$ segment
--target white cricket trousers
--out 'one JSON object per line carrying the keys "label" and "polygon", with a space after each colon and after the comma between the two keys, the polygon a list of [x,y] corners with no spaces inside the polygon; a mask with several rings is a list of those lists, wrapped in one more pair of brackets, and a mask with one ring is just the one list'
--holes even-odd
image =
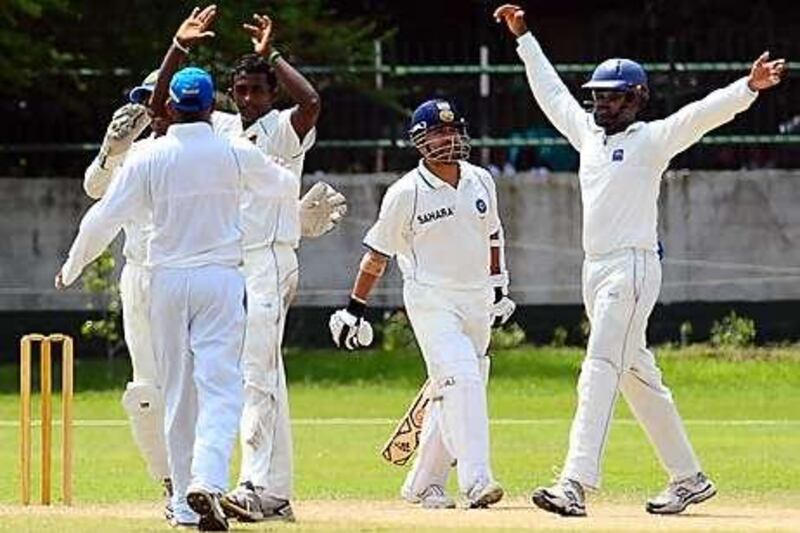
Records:
{"label": "white cricket trousers", "polygon": [[158,268],[153,271],[151,282],[151,325],[154,348],[164,390],[165,404],[165,426],[169,463],[174,492],[172,503],[177,521],[196,522],[197,517],[186,504],[186,490],[190,484],[199,485],[213,492],[222,492],[227,488],[230,460],[243,404],[243,390],[240,358],[245,331],[244,280],[237,267],[210,265],[201,267],[176,269]]}
{"label": "white cricket trousers", "polygon": [[288,500],[292,498],[293,478],[292,435],[286,378],[281,351],[287,311],[296,293],[298,278],[298,264],[295,251],[292,246],[276,243],[272,246],[246,251],[243,268],[247,290],[247,323],[242,363],[244,378],[245,401],[240,427],[240,440],[242,455],[239,483],[249,481],[275,498]]}
{"label": "white cricket trousers", "polygon": [[459,489],[465,495],[477,487],[483,487],[493,479],[490,463],[489,425],[485,383],[481,367],[485,364],[490,335],[491,290],[464,291],[443,289],[419,285],[407,279],[404,284],[404,300],[409,319],[422,352],[432,385],[431,400],[423,425],[421,444],[417,458],[403,488],[405,494],[416,495],[430,484],[445,484],[452,460],[456,460]]}
{"label": "white cricket trousers", "polygon": [[150,270],[136,263],[126,262],[120,276],[120,294],[122,306],[122,315],[125,341],[131,358],[134,382],[143,382],[158,384],[158,372],[152,345],[149,317],[150,295]]}
{"label": "white cricket trousers", "polygon": [[575,480],[588,487],[599,488],[601,481],[601,462],[609,432],[618,391],[622,392],[636,418],[645,430],[661,461],[673,480],[684,478],[700,471],[700,466],[690,443],[670,391],[663,383],[660,369],[646,343],[646,331],[648,318],[657,300],[661,283],[661,265],[656,252],[639,249],[628,248],[597,256],[586,256],[583,268],[583,299],[591,328],[586,355],[577,385],[578,403],[569,438],[569,450],[561,477]]}
{"label": "white cricket trousers", "polygon": [[141,265],[128,261],[122,269],[119,286],[122,306],[122,315],[125,340],[131,360],[133,373],[132,380],[127,386],[122,399],[123,406],[130,419],[135,442],[147,464],[149,472],[154,479],[159,480],[169,477],[169,472],[163,422],[164,414],[164,405],[152,340],[150,322],[150,270]]}

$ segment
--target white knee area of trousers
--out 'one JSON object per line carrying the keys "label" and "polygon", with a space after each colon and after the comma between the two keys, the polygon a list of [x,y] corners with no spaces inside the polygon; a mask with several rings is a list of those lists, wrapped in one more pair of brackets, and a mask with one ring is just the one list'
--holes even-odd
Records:
{"label": "white knee area of trousers", "polygon": [[492,479],[489,462],[489,440],[488,413],[486,399],[486,390],[475,363],[472,372],[458,374],[437,380],[436,386],[441,396],[442,411],[442,430],[443,442],[450,455],[456,459],[459,484],[462,493],[466,493],[477,484],[485,484]]}
{"label": "white knee area of trousers", "polygon": [[134,439],[147,464],[152,479],[160,480],[169,477],[166,443],[164,432],[164,406],[162,393],[157,387],[150,383],[143,383],[129,382],[122,397],[121,403],[129,418]]}
{"label": "white knee area of trousers", "polygon": [[151,274],[149,270],[142,266],[129,262],[123,267],[120,279],[120,295],[122,307],[122,316],[124,337],[132,363],[134,382],[142,382],[159,383],[159,376],[153,348],[150,319],[150,282]]}

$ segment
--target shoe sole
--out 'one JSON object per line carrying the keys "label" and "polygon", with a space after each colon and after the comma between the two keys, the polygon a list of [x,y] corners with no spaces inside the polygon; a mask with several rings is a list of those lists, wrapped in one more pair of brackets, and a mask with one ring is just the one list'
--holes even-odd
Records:
{"label": "shoe sole", "polygon": [[223,496],[220,501],[220,504],[227,518],[234,518],[240,522],[245,522],[249,523],[258,522],[263,520],[263,514],[259,513],[253,513],[240,506],[226,496]]}
{"label": "shoe sole", "polygon": [[469,504],[469,509],[483,509],[500,501],[504,495],[504,491],[501,487],[497,486],[490,491],[484,494],[474,501]]}
{"label": "shoe sole", "polygon": [[585,509],[569,510],[552,502],[551,498],[555,498],[555,496],[551,494],[544,489],[535,490],[531,497],[532,503],[544,511],[560,515],[566,517],[585,517],[586,513]]}
{"label": "shoe sole", "polygon": [[704,490],[693,494],[688,497],[680,508],[674,509],[666,509],[654,506],[648,502],[646,505],[646,511],[651,514],[663,515],[676,514],[682,513],[689,505],[698,504],[706,501],[718,494],[716,488],[713,484],[709,484]]}
{"label": "shoe sole", "polygon": [[223,512],[219,517],[214,509],[213,495],[205,491],[193,491],[187,494],[187,503],[191,509],[200,515],[200,519],[198,525],[198,529],[202,531],[226,531],[229,529],[228,524]]}

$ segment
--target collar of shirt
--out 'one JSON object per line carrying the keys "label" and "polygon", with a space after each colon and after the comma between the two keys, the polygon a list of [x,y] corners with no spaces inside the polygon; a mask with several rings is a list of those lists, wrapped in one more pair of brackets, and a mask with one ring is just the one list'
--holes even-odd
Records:
{"label": "collar of shirt", "polygon": [[[645,123],[642,121],[636,121],[628,126],[625,130],[608,136],[606,137],[611,137],[620,133],[628,134],[633,132],[643,127]],[[605,130],[601,127],[596,124],[593,117],[591,117],[590,124],[592,130],[596,133],[600,133],[605,134]]]}
{"label": "collar of shirt", "polygon": [[[420,159],[417,167],[418,177],[426,186],[432,189],[438,189],[449,185],[449,184],[437,176],[425,166],[423,159]],[[464,180],[469,180],[471,176],[469,172],[466,171],[464,163],[459,161],[459,181]]]}
{"label": "collar of shirt", "polygon": [[182,123],[174,124],[170,125],[167,131],[167,135],[180,138],[201,137],[214,134],[210,123],[200,121],[202,122]]}

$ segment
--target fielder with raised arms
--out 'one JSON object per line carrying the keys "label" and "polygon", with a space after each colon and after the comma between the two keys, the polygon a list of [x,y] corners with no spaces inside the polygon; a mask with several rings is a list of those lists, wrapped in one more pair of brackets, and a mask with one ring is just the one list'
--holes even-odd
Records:
{"label": "fielder with raised arms", "polygon": [[243,380],[239,362],[245,333],[245,282],[239,267],[243,256],[240,198],[245,186],[264,202],[282,203],[294,195],[294,175],[270,160],[245,139],[223,139],[213,133],[210,122],[214,101],[213,82],[209,74],[198,68],[186,68],[175,74],[170,86],[170,110],[173,122],[165,134],[128,159],[102,199],[87,211],[66,261],[55,281],[60,289],[76,280],[85,265],[97,257],[127,221],[152,219],[152,231],[147,243],[146,265],[151,269],[150,320],[153,346],[165,399],[165,425],[169,468],[174,490],[172,501],[174,525],[196,525],[202,530],[227,530],[228,524],[219,502],[227,486],[230,461],[243,405]]}
{"label": "fielder with raised arms", "polygon": [[331,316],[329,325],[335,345],[352,350],[372,341],[371,325],[364,319],[367,297],[395,255],[403,275],[403,297],[408,316],[424,358],[433,391],[424,423],[418,456],[400,494],[407,500],[431,508],[455,507],[455,503],[444,491],[449,470],[456,459],[459,488],[471,508],[486,507],[501,500],[504,490],[494,481],[490,467],[489,430],[485,383],[490,359],[486,356],[493,319],[504,323],[514,311],[514,304],[507,296],[508,276],[502,269],[502,233],[494,181],[488,172],[467,162],[469,147],[465,121],[448,101],[436,99],[421,104],[413,113],[409,136],[422,157],[417,167],[389,187],[382,201],[379,217],[363,240],[368,250],[362,259],[349,304]]}
{"label": "fielder with raised arms", "polygon": [[546,511],[572,516],[586,515],[584,489],[601,486],[601,462],[619,390],[648,435],[671,479],[665,491],[646,503],[648,513],[678,514],[688,506],[714,497],[717,489],[704,473],[690,443],[669,389],[665,386],[652,352],[646,346],[646,326],[661,286],[661,266],[657,253],[657,204],[661,177],[672,159],[711,130],[733,119],[755,101],[759,91],[778,84],[784,69],[784,60],[769,61],[766,52],[755,61],[750,74],[661,120],[645,122],[635,120],[648,101],[647,75],[639,63],[626,59],[610,59],[600,64],[583,88],[592,90],[594,109],[588,114],[569,92],[526,25],[523,9],[506,3],[493,13],[497,22],[504,21],[518,42],[517,52],[524,63],[531,92],[549,120],[580,153],[579,177],[583,204],[583,299],[591,327],[586,356],[578,383],[578,403],[570,434],[569,449],[559,480],[552,486],[537,489],[532,496],[533,503]]}
{"label": "fielder with raised arms", "polygon": [[[245,138],[289,169],[294,176],[295,196],[281,204],[259,202],[259,197],[246,190],[242,198],[245,252],[243,265],[248,295],[247,330],[242,360],[245,383],[245,403],[240,430],[242,458],[238,487],[222,500],[227,513],[243,521],[294,520],[291,502],[293,491],[292,441],[288,397],[281,350],[286,314],[296,292],[298,281],[298,264],[295,250],[301,238],[316,238],[330,231],[346,213],[346,198],[325,182],[317,182],[299,202],[304,156],[314,143],[321,104],[314,86],[272,47],[272,22],[269,17],[255,14],[252,24],[242,24],[252,41],[255,53],[243,55],[232,69],[230,92],[239,111],[238,115],[216,112],[211,116],[215,134],[233,138]],[[162,78],[167,79],[185,59],[194,42],[184,34],[185,25],[179,28],[162,64]],[[296,105],[281,111],[272,108],[281,84]],[[160,77],[151,104],[158,114],[165,96]]]}

